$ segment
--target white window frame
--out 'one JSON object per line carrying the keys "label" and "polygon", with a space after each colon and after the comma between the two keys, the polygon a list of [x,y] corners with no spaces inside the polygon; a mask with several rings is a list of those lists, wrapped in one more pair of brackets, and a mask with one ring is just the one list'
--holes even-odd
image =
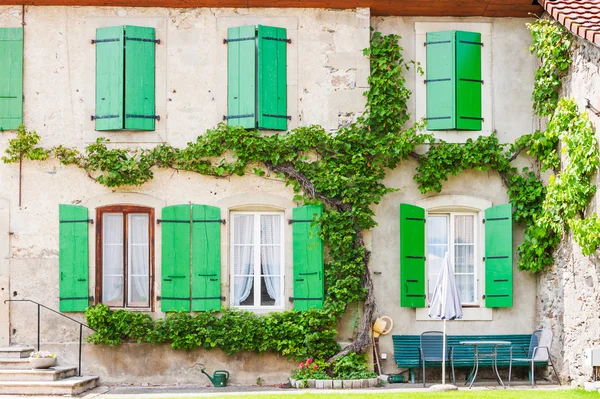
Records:
{"label": "white window frame", "polygon": [[[285,294],[284,290],[285,274],[285,227],[285,212],[261,211],[232,211],[230,215],[231,224],[230,235],[230,293],[231,303],[233,303],[235,284],[235,272],[233,268],[234,262],[234,254],[235,244],[234,235],[236,227],[235,215],[254,215],[254,233],[255,241],[253,244],[255,247],[253,258],[254,264],[254,279],[253,283],[254,291],[254,305],[250,306],[236,305],[231,305],[232,307],[244,310],[255,311],[271,311],[284,310],[284,302]],[[260,243],[260,216],[264,215],[275,215],[280,216],[281,220],[280,255],[280,293],[281,297],[279,306],[267,306],[259,305],[261,295],[261,280]]]}
{"label": "white window frame", "polygon": [[[462,306],[472,307],[476,307],[480,306],[479,295],[479,288],[480,264],[477,260],[479,259],[479,249],[482,245],[479,233],[479,216],[478,212],[431,211],[427,213],[427,219],[430,216],[445,216],[449,219],[448,228],[448,251],[450,259],[454,267],[455,251],[454,232],[455,216],[465,215],[468,216],[473,216],[474,229],[473,233],[474,239],[474,282],[474,302],[461,302]],[[429,307],[431,299],[429,295],[429,261],[426,262],[427,290],[427,303]],[[428,224],[426,223],[426,228],[425,235],[427,240],[428,235],[427,232]],[[426,241],[426,247],[428,252],[429,243]]]}

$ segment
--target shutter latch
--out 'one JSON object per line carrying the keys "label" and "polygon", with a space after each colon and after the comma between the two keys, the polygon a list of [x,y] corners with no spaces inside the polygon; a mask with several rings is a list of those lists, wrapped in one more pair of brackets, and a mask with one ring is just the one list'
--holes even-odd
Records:
{"label": "shutter latch", "polygon": [[126,114],[125,117],[128,118],[135,118],[150,119],[154,119],[158,121],[160,121],[160,116],[158,115],[146,115],[130,114]]}
{"label": "shutter latch", "polygon": [[254,117],[254,114],[242,114],[238,115],[225,115],[223,116],[223,120],[233,119],[250,117]]}
{"label": "shutter latch", "polygon": [[291,44],[292,40],[288,38],[280,38],[264,36],[261,38],[264,40],[268,40],[279,41],[286,42],[289,44]]}
{"label": "shutter latch", "polygon": [[284,118],[290,120],[292,119],[292,117],[287,115],[268,114],[267,114],[261,114],[266,117],[280,118]]}
{"label": "shutter latch", "polygon": [[91,115],[91,119],[92,121],[98,119],[106,119],[115,118],[119,118],[119,115]]}

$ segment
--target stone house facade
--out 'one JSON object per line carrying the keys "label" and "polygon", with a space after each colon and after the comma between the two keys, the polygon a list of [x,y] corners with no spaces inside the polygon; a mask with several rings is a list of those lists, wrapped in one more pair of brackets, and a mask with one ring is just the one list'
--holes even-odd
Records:
{"label": "stone house facade", "polygon": [[[102,137],[110,139],[111,146],[148,148],[164,142],[181,147],[222,121],[262,128],[270,134],[317,123],[332,132],[352,122],[364,110],[369,63],[362,50],[369,46],[370,26],[385,34],[400,34],[405,58],[420,63],[425,71],[434,70],[425,43],[434,32],[476,32],[480,71],[476,125],[467,129],[441,124],[434,135],[452,143],[495,133],[504,144],[536,129],[540,121],[532,114],[530,97],[536,61],[529,51],[526,11],[541,9],[528,3],[520,14],[509,17],[507,11],[488,14],[467,8],[452,18],[426,9],[388,15],[371,8],[234,8],[120,7],[95,4],[75,8],[67,1],[60,5],[32,6],[0,5],[0,28],[23,28],[22,123],[42,136],[42,146],[70,145],[81,149]],[[280,181],[251,175],[216,179],[186,172],[156,170],[154,180],[139,187],[110,189],[97,184],[79,170],[53,160],[24,163],[20,205],[19,171],[16,165],[0,164],[0,299],[23,298],[34,300],[83,320],[82,307],[101,302],[116,308],[136,309],[160,318],[169,307],[181,305],[169,264],[181,252],[173,249],[179,239],[167,221],[187,217],[197,209],[202,218],[226,221],[212,225],[211,251],[218,251],[217,285],[209,295],[218,306],[240,307],[260,313],[293,309],[293,228],[284,221],[294,218],[294,192]],[[452,334],[497,333],[531,333],[537,326],[550,324],[540,309],[548,309],[542,292],[550,280],[517,271],[513,254],[523,235],[519,229],[509,229],[513,239],[508,241],[511,262],[504,266],[507,284],[498,289],[499,302],[491,301],[493,288],[485,285],[490,268],[483,260],[487,232],[483,223],[487,209],[508,203],[507,191],[497,173],[470,171],[449,179],[440,195],[421,194],[413,177],[417,162],[409,160],[387,174],[385,185],[400,188],[374,207],[378,226],[366,234],[379,312],[395,319],[393,334],[415,334],[440,328],[440,323],[428,319],[425,303],[436,277],[436,259],[448,250],[461,263],[460,287],[464,296],[465,318],[450,325]],[[202,363],[231,371],[233,383],[253,384],[259,376],[268,384],[285,380],[295,363],[273,354],[256,355],[245,353],[229,356],[218,350],[179,352],[165,346],[132,343],[112,348],[85,344],[83,371],[109,382],[197,383]],[[420,282],[420,302],[412,302],[400,264],[402,204],[417,206],[440,233],[420,231],[430,259]],[[36,310],[23,303],[0,304],[0,345],[34,343],[37,333],[31,326]],[[67,362],[75,363],[79,332],[69,324],[43,312],[42,323],[43,347],[56,351]],[[65,236],[86,235],[83,246],[64,250],[86,263],[85,277],[74,278],[82,288],[63,288],[61,249],[66,241]],[[413,70],[406,72],[407,86],[413,93],[408,106],[414,122],[428,115],[428,80]],[[352,340],[361,311],[359,306],[349,308],[339,326],[339,342]],[[244,237],[269,231],[268,244],[276,248],[263,253],[276,267],[267,271],[257,242],[246,242]],[[390,336],[381,339],[381,351],[389,355],[382,365],[384,372],[396,373]],[[284,66],[284,78],[277,69],[277,87],[263,86],[256,73]],[[116,40],[133,34],[138,49],[122,55]],[[262,60],[254,50],[260,46],[273,46],[273,60]],[[0,152],[4,153],[15,127],[0,132]],[[81,223],[69,234],[60,223],[90,218],[95,224]],[[562,324],[555,335],[566,337]],[[191,301],[191,311],[203,311]]]}

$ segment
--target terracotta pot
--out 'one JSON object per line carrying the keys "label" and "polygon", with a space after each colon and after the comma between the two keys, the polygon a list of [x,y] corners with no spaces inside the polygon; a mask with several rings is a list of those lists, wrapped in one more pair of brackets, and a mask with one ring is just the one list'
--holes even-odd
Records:
{"label": "terracotta pot", "polygon": [[30,363],[33,369],[45,369],[54,366],[56,362],[56,358],[29,358]]}

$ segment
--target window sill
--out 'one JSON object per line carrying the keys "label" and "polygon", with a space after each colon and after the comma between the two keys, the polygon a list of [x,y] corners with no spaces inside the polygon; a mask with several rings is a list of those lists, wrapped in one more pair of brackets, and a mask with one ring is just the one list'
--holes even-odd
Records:
{"label": "window sill", "polygon": [[267,314],[273,312],[282,312],[285,310],[283,306],[275,307],[260,307],[240,306],[233,306],[230,308],[237,310],[247,311],[258,314]]}
{"label": "window sill", "polygon": [[[489,321],[493,320],[493,308],[477,307],[463,307],[463,318],[455,321]],[[439,319],[429,318],[429,308],[416,308],[416,321],[439,321]]]}
{"label": "window sill", "polygon": [[117,307],[109,306],[109,309],[113,311],[117,310],[121,310],[134,311],[144,313],[152,313],[152,309],[150,308],[146,308],[126,307]]}

